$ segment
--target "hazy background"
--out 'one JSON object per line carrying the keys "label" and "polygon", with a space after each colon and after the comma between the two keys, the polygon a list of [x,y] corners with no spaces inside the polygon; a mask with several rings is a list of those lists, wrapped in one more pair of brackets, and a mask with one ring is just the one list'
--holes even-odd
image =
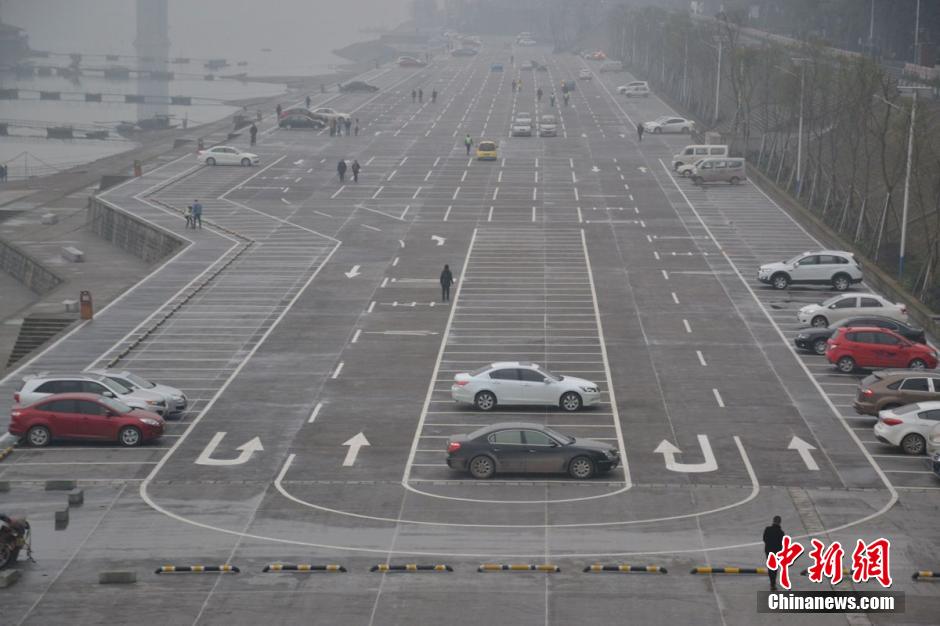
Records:
{"label": "hazy background", "polygon": [[[303,74],[319,72],[343,61],[329,53],[334,49],[375,36],[358,32],[360,28],[380,27],[393,28],[407,18],[411,0],[169,0],[171,56],[206,58],[227,58],[234,66],[236,61],[249,61],[248,68],[225,68],[232,72],[246,71],[252,74]],[[55,51],[109,54],[134,54],[136,0],[0,0],[0,19],[27,30],[31,47]],[[260,51],[264,48],[272,48],[268,54]]]}

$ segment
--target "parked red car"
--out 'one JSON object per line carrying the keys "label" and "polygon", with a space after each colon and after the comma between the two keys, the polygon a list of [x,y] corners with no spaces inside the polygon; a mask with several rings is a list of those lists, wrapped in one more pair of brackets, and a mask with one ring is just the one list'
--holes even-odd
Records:
{"label": "parked red car", "polygon": [[841,372],[850,373],[859,368],[902,368],[913,369],[936,368],[938,363],[937,354],[931,346],[912,342],[891,330],[875,327],[842,327],[827,342],[826,356],[829,362],[837,366]]}
{"label": "parked red car", "polygon": [[159,415],[139,409],[134,409],[117,400],[90,393],[65,393],[48,396],[26,407],[13,407],[9,429],[10,434],[22,437],[32,446],[41,447],[48,445],[53,439],[71,439],[116,441],[123,446],[131,447],[160,437],[164,431],[165,422]]}

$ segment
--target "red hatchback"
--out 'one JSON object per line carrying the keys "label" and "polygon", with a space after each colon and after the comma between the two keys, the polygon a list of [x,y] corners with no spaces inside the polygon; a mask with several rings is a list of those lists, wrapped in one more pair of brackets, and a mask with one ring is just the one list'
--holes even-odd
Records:
{"label": "red hatchback", "polygon": [[849,374],[858,368],[880,368],[932,369],[937,367],[937,354],[931,346],[911,342],[891,330],[875,327],[842,327],[827,342],[826,356],[829,362],[836,365],[839,370]]}
{"label": "red hatchback", "polygon": [[11,434],[25,438],[30,445],[38,447],[47,446],[53,439],[114,440],[124,446],[131,447],[158,438],[164,433],[165,421],[155,413],[133,408],[117,400],[90,393],[64,393],[48,396],[26,407],[16,407],[12,410],[9,430]]}

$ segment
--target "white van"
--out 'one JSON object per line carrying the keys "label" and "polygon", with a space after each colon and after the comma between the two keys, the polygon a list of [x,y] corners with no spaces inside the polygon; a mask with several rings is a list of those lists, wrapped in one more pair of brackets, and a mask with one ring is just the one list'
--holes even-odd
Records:
{"label": "white van", "polygon": [[679,166],[692,164],[706,157],[726,157],[729,153],[729,149],[728,145],[720,144],[714,144],[710,145],[690,145],[685,147],[677,154],[673,158],[673,166],[674,170],[678,170]]}
{"label": "white van", "polygon": [[617,92],[628,97],[648,97],[650,94],[650,89],[646,81],[632,81],[632,82],[622,85],[617,88]]}
{"label": "white van", "polygon": [[744,158],[719,158],[709,157],[703,159],[696,164],[691,175],[692,182],[697,185],[713,182],[727,182],[732,185],[736,185],[746,180],[746,166]]}
{"label": "white van", "polygon": [[618,61],[605,61],[598,70],[601,72],[618,72],[623,71],[623,67],[622,62]]}

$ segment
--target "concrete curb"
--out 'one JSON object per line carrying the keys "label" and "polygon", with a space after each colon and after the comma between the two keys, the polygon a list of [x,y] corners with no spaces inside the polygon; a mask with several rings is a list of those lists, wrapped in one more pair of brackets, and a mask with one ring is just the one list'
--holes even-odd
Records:
{"label": "concrete curb", "polygon": [[649,573],[668,574],[667,568],[654,565],[644,565],[614,564],[606,565],[597,563],[584,567],[583,572],[599,573],[604,572],[635,573]]}
{"label": "concrete curb", "polygon": [[380,572],[380,573],[401,571],[410,572],[426,571],[447,572],[454,572],[453,568],[445,564],[431,564],[421,565],[412,563],[395,565],[385,563],[375,565],[370,568],[370,572]]}
{"label": "concrete curb", "polygon": [[512,571],[535,571],[545,573],[557,573],[561,571],[559,566],[551,564],[511,564],[483,563],[478,568],[477,572]]}
{"label": "concrete curb", "polygon": [[343,565],[333,564],[318,565],[308,564],[286,564],[277,563],[266,565],[262,571],[264,573],[291,572],[333,572],[346,573],[347,569]]}

